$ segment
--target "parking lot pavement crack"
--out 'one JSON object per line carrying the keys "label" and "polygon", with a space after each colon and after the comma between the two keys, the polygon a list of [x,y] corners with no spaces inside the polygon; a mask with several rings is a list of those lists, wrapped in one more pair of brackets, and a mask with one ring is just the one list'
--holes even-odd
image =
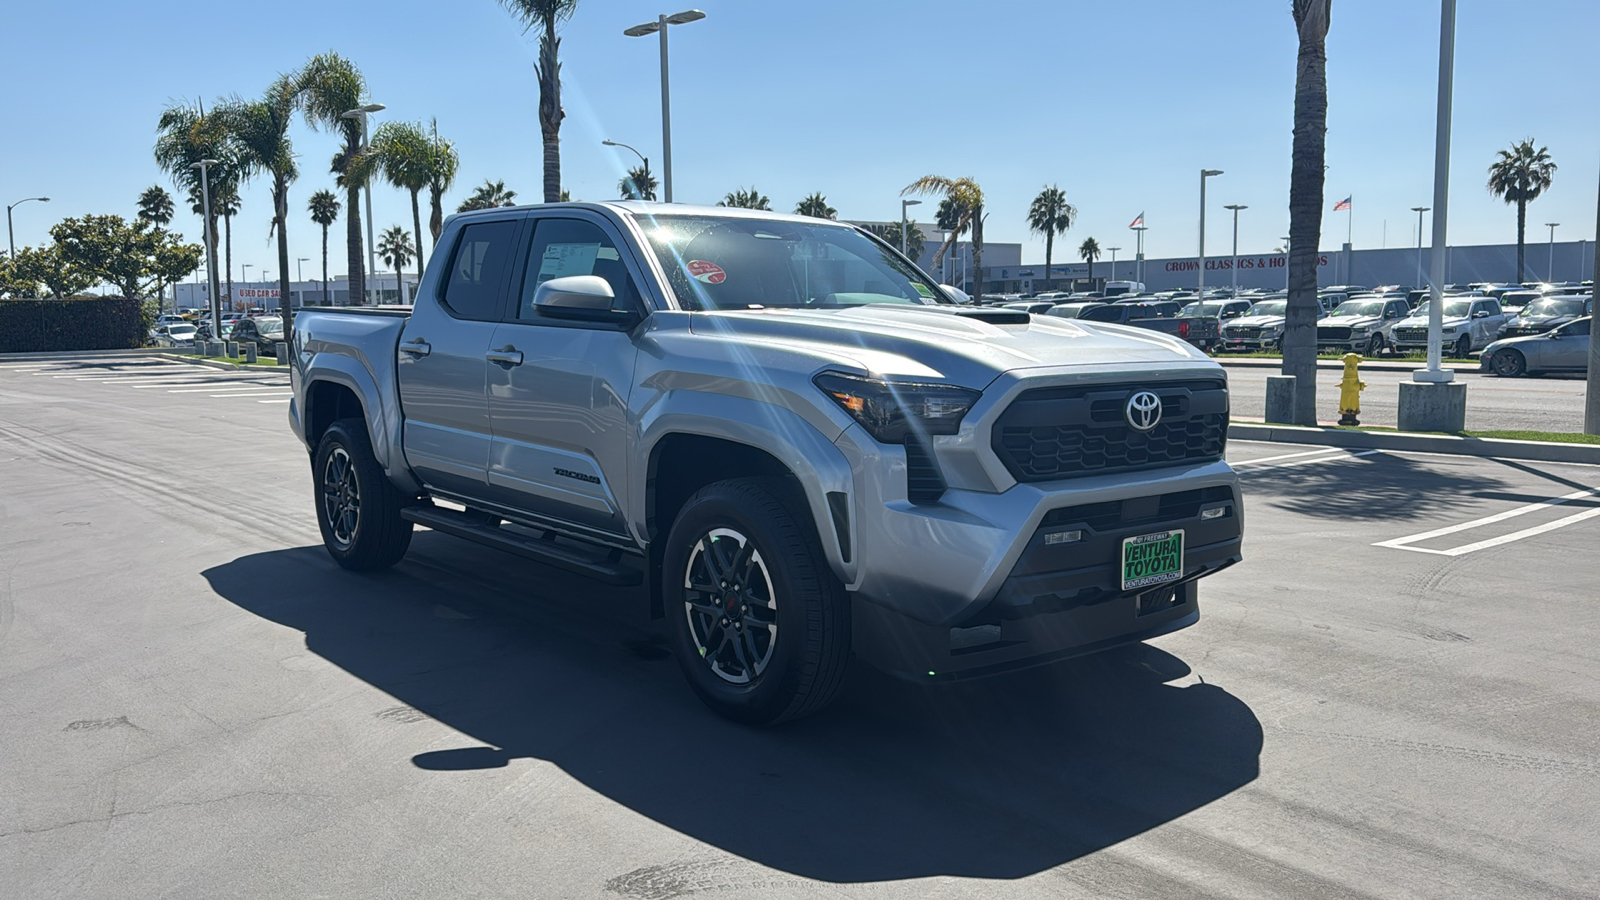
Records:
{"label": "parking lot pavement crack", "polygon": [[1279,725],[1277,730],[1289,735],[1359,744],[1378,748],[1452,757],[1508,769],[1558,775],[1566,777],[1593,777],[1600,774],[1600,760],[1567,760],[1477,748],[1463,747],[1424,741],[1417,741],[1341,732],[1296,729]]}
{"label": "parking lot pavement crack", "polygon": [[205,807],[242,799],[300,799],[323,800],[332,799],[327,795],[296,792],[246,791],[203,800],[170,802],[142,809],[113,811],[103,816],[88,817],[44,826],[28,826],[0,833],[0,840],[17,836],[43,834],[83,825],[98,824],[107,824],[113,821],[133,816],[145,816],[175,809]]}

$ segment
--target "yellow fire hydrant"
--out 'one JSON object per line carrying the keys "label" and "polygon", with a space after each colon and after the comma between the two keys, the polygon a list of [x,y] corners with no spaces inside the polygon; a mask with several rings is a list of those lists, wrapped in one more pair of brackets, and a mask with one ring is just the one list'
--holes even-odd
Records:
{"label": "yellow fire hydrant", "polygon": [[1340,385],[1340,409],[1341,417],[1338,422],[1342,426],[1355,426],[1360,424],[1357,418],[1360,412],[1360,392],[1368,386],[1359,379],[1358,366],[1362,359],[1361,355],[1351,352],[1342,357],[1345,369]]}

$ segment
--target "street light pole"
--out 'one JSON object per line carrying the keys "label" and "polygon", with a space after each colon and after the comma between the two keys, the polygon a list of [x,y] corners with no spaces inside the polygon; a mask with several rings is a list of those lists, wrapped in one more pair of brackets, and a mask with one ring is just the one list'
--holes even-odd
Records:
{"label": "street light pole", "polygon": [[[621,147],[633,152],[641,161],[644,172],[648,177],[649,172],[648,163],[648,159],[635,148],[629,145],[607,139],[602,141],[603,145],[608,146]],[[645,186],[636,184],[635,187],[639,194],[639,199],[644,200]]]}
{"label": "street light pole", "polygon": [[1289,290],[1290,286],[1290,281],[1288,271],[1289,248],[1290,236],[1284,236],[1280,239],[1284,242],[1284,266],[1286,271],[1285,282],[1285,291]]}
{"label": "street light pole", "polygon": [[1149,227],[1140,225],[1133,228],[1132,230],[1136,231],[1136,255],[1137,259],[1136,272],[1136,280],[1143,284],[1144,274],[1144,251],[1143,247],[1144,239],[1144,233]]}
{"label": "street light pole", "polygon": [[212,159],[203,159],[190,167],[200,169],[202,190],[204,234],[207,247],[208,265],[209,306],[212,314],[212,340],[221,340],[220,319],[220,289],[217,276],[216,244],[212,221],[208,173],[209,166],[219,165],[219,161]]}
{"label": "street light pole", "polygon": [[[375,277],[376,272],[375,257],[375,242],[374,238],[371,197],[371,187],[370,182],[364,186],[367,241],[367,275]],[[371,103],[342,113],[342,118],[358,118],[361,124],[363,152],[370,150],[368,119],[370,114],[384,110],[386,106],[380,103]],[[369,303],[376,303],[373,296],[376,289],[372,282],[372,278],[363,279]]]}
{"label": "street light pole", "polygon": [[1238,215],[1240,210],[1247,209],[1248,205],[1225,205],[1225,209],[1233,211],[1233,241],[1231,266],[1233,275],[1232,282],[1232,291],[1236,296],[1238,292],[1238,278],[1237,274],[1238,268],[1237,264],[1238,260],[1237,246],[1238,238]]}
{"label": "street light pole", "polygon": [[[908,231],[907,208],[911,205],[920,205],[922,201],[913,199],[901,199],[902,210],[901,229],[901,247],[902,255],[908,255]],[[1045,278],[1048,279],[1048,271]]]}
{"label": "street light pole", "polygon": [[1449,169],[1453,88],[1453,67],[1456,0],[1442,0],[1439,75],[1437,108],[1432,240],[1430,278],[1429,332],[1427,368],[1413,371],[1413,381],[1420,383],[1448,383],[1453,381],[1453,371],[1441,367],[1442,350],[1443,286],[1446,276],[1447,221]]}
{"label": "street light pole", "polygon": [[666,203],[673,202],[670,115],[670,93],[668,35],[668,26],[685,24],[705,18],[705,12],[692,9],[670,15],[661,14],[656,21],[634,26],[623,31],[625,36],[640,37],[655,33],[660,35],[661,92],[662,110],[663,156],[663,195]]}
{"label": "street light pole", "polygon": [[1430,207],[1413,207],[1411,211],[1418,212],[1417,241],[1417,277],[1416,288],[1423,288],[1423,267],[1422,246],[1423,214],[1429,211]]}
{"label": "street light pole", "polygon": [[1547,281],[1553,284],[1555,281],[1553,273],[1554,235],[1554,230],[1561,223],[1545,223],[1550,229],[1549,258],[1549,265]]}
{"label": "street light pole", "polygon": [[6,207],[7,217],[9,254],[8,259],[15,259],[15,254],[14,236],[12,225],[12,209],[17,206],[23,203],[36,200],[43,202],[50,202],[50,197],[33,197],[20,200]]}
{"label": "street light pole", "polygon": [[1114,281],[1116,271],[1115,267],[1116,261],[1116,254],[1122,248],[1118,247],[1110,247],[1107,248],[1111,255],[1111,274],[1108,281]]}
{"label": "street light pole", "polygon": [[1205,212],[1206,178],[1223,174],[1221,170],[1202,169],[1200,177],[1200,205],[1199,228],[1199,271],[1198,292],[1200,300],[1204,300],[1205,266]]}

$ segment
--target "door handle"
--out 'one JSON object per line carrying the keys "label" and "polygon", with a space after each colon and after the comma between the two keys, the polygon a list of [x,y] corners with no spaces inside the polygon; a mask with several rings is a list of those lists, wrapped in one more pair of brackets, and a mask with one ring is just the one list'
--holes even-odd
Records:
{"label": "door handle", "polygon": [[499,350],[491,350],[484,355],[486,360],[506,367],[519,366],[523,363],[524,356],[522,352],[517,350],[511,344]]}
{"label": "door handle", "polygon": [[401,344],[399,348],[401,351],[414,356],[421,357],[428,356],[431,352],[431,345],[419,338]]}

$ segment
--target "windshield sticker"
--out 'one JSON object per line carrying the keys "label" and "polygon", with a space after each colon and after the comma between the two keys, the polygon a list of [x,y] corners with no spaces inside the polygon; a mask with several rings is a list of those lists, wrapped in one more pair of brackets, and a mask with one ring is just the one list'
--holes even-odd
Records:
{"label": "windshield sticker", "polygon": [[686,263],[687,273],[696,280],[708,284],[722,284],[726,279],[726,273],[722,268],[711,262],[700,260],[691,260]]}
{"label": "windshield sticker", "polygon": [[935,296],[933,291],[925,285],[919,282],[912,282],[913,287],[919,295],[925,298],[932,298]]}

